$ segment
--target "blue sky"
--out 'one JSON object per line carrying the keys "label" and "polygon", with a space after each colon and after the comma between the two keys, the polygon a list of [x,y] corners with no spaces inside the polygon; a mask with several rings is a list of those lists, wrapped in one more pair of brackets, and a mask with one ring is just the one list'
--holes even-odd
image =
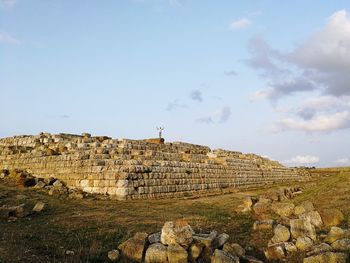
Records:
{"label": "blue sky", "polygon": [[51,0],[0,0],[0,93],[1,97],[0,126],[0,137],[22,134],[37,134],[42,131],[78,133],[87,132],[119,138],[139,139],[157,136],[156,126],[165,126],[164,135],[167,141],[183,141],[220,148],[256,153],[282,162],[288,165],[306,165],[325,166],[350,165],[350,33],[350,3],[346,1],[328,1],[322,4],[318,1],[260,1],[152,0]]}

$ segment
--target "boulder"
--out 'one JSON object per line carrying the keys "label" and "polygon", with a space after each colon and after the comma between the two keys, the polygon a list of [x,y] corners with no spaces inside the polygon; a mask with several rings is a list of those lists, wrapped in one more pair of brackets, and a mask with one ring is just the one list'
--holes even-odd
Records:
{"label": "boulder", "polygon": [[285,242],[289,240],[290,238],[290,232],[288,228],[280,224],[279,224],[275,227],[274,231],[274,235],[271,240],[272,243],[276,243]]}
{"label": "boulder", "polygon": [[310,201],[305,201],[303,202],[299,205],[295,206],[294,210],[294,214],[298,216],[307,212],[309,212],[314,211],[314,207],[312,202]]}
{"label": "boulder", "polygon": [[245,249],[241,247],[238,243],[225,243],[223,247],[223,251],[224,251],[232,255],[238,256],[239,257],[243,257],[241,256],[245,255]]}
{"label": "boulder", "polygon": [[154,243],[149,246],[146,252],[145,259],[145,263],[166,263],[168,262],[167,255],[167,249],[163,244],[159,243]]}
{"label": "boulder", "polygon": [[346,238],[342,239],[337,240],[331,244],[332,248],[338,251],[350,252],[350,239]]}
{"label": "boulder", "polygon": [[330,244],[336,241],[337,240],[345,238],[350,238],[350,230],[345,230],[341,228],[334,226],[335,227],[331,227],[331,228],[326,238],[325,237],[325,242],[329,243]]}
{"label": "boulder", "polygon": [[323,253],[332,251],[332,247],[326,243],[322,243],[320,244],[315,246],[311,248],[311,249],[307,254],[307,256],[315,255]]}
{"label": "boulder", "polygon": [[277,244],[270,246],[264,250],[264,252],[266,259],[271,260],[280,260],[286,257],[286,252],[285,254],[284,246],[281,244]]}
{"label": "boulder", "polygon": [[340,253],[328,252],[326,253],[325,253],[318,255],[305,258],[304,257],[303,263],[346,263],[347,257],[347,255],[343,253]]}
{"label": "boulder", "polygon": [[157,232],[157,233],[150,234],[148,237],[148,242],[151,244],[155,243],[159,243],[161,239],[161,232]]}
{"label": "boulder", "polygon": [[224,251],[216,249],[211,259],[211,263],[239,263],[239,258]]}
{"label": "boulder", "polygon": [[297,248],[295,244],[292,242],[284,242],[284,246],[287,253],[288,254],[296,253],[297,252]]}
{"label": "boulder", "polygon": [[170,244],[167,248],[167,252],[168,262],[171,263],[187,263],[188,261],[188,252],[181,246],[177,244]]}
{"label": "boulder", "polygon": [[293,238],[304,237],[308,237],[315,241],[317,238],[315,228],[311,223],[309,220],[299,219],[293,219],[290,221],[291,227],[290,231]]}
{"label": "boulder", "polygon": [[147,241],[147,239],[148,233],[139,232],[134,235],[134,236],[123,243],[118,247],[124,257],[130,260],[136,261],[137,262],[141,262],[143,257],[144,252]]}
{"label": "boulder", "polygon": [[307,251],[311,249],[313,245],[313,241],[308,237],[304,237],[306,236],[302,237],[298,237],[296,240],[296,245],[297,249],[301,250],[302,251]]}
{"label": "boulder", "polygon": [[45,182],[41,180],[40,180],[36,183],[35,188],[43,189],[41,188],[44,188],[46,186]]}
{"label": "boulder", "polygon": [[197,260],[201,254],[204,248],[204,244],[202,243],[193,243],[190,247],[188,253],[189,251],[189,258],[190,262],[197,262]]}
{"label": "boulder", "polygon": [[320,212],[321,217],[324,224],[324,226],[328,227],[337,226],[344,220],[344,216],[342,212],[339,209],[333,208],[329,209],[325,209],[321,211]]}
{"label": "boulder", "polygon": [[64,184],[59,180],[55,180],[53,184],[52,185],[56,188],[60,188],[64,187]]}
{"label": "boulder", "polygon": [[294,213],[294,209],[295,205],[293,203],[289,202],[274,202],[271,206],[271,210],[276,214],[280,216],[287,217],[293,214]]}
{"label": "boulder", "polygon": [[245,196],[242,202],[242,206],[243,205],[248,208],[251,209],[253,205],[253,201],[251,197],[249,196],[246,197]]}
{"label": "boulder", "polygon": [[321,227],[323,224],[320,214],[316,211],[309,211],[311,212],[306,212],[300,215],[299,214],[299,218],[304,220],[308,220],[316,227]]}
{"label": "boulder", "polygon": [[242,262],[249,263],[264,263],[264,262],[260,260],[255,258],[256,257],[250,256],[245,255],[241,257],[243,258],[241,259],[245,260]]}
{"label": "boulder", "polygon": [[275,220],[264,220],[260,221],[255,221],[253,225],[253,230],[262,231],[266,231],[271,230],[273,229],[274,221]]}
{"label": "boulder", "polygon": [[174,244],[178,244],[186,248],[187,249],[191,244],[193,240],[193,231],[189,224],[185,221],[183,220],[179,220],[174,222],[172,221],[166,222],[163,227],[161,233],[161,242],[166,245]]}
{"label": "boulder", "polygon": [[229,240],[230,236],[228,235],[229,234],[223,233],[221,234],[214,239],[213,244],[215,248],[220,248]]}
{"label": "boulder", "polygon": [[258,214],[257,215],[269,213],[271,209],[271,200],[269,199],[259,199],[259,200],[253,207],[254,213]]}
{"label": "boulder", "polygon": [[113,262],[115,262],[119,260],[120,256],[120,252],[117,250],[112,250],[108,252],[108,259]]}

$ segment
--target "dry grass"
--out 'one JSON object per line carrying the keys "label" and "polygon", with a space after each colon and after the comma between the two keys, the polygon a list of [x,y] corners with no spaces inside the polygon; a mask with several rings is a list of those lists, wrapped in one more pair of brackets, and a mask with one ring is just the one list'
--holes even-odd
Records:
{"label": "dry grass", "polygon": [[[81,200],[58,199],[31,189],[20,189],[0,181],[0,204],[9,204],[14,205],[24,203],[33,204],[40,200],[48,203],[48,208],[40,214],[20,219],[15,222],[0,221],[0,262],[105,262],[107,251],[115,248],[122,242],[138,231],[144,231],[149,233],[159,231],[165,221],[177,219],[186,219],[196,231],[209,231],[214,229],[220,232],[227,232],[231,237],[232,241],[236,241],[243,245],[249,245],[256,248],[264,246],[270,234],[266,233],[259,234],[252,232],[252,225],[255,219],[250,215],[235,214],[234,210],[244,195],[257,195],[267,189],[244,191],[234,194],[193,199],[151,200],[121,201]],[[306,189],[303,194],[298,196],[294,201],[297,203],[307,199],[313,201],[317,208],[336,207],[342,210],[348,219],[350,215],[350,172],[342,172],[341,174],[325,178],[316,182],[305,183]],[[68,250],[74,251],[74,256],[64,254]]]}

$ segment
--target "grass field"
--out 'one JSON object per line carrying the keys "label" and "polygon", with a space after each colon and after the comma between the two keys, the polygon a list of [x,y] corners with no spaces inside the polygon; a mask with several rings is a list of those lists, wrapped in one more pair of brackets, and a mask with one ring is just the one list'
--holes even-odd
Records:
{"label": "grass field", "polygon": [[[191,199],[151,200],[121,201],[84,199],[80,200],[74,200],[52,197],[32,189],[17,188],[13,184],[0,180],[0,206],[4,204],[16,205],[23,203],[33,205],[40,200],[49,204],[46,210],[39,214],[19,219],[14,222],[0,221],[0,262],[106,262],[108,251],[115,248],[122,242],[138,231],[144,231],[150,233],[159,231],[165,221],[183,218],[197,231],[204,231],[215,230],[228,233],[233,241],[237,242],[244,246],[249,245],[257,251],[259,247],[265,246],[270,235],[266,233],[259,234],[252,232],[253,215],[247,215],[237,214],[234,210],[244,196],[249,195],[257,196],[268,189],[247,190],[232,194]],[[317,209],[332,207],[339,208],[349,221],[350,215],[350,172],[345,170],[327,177],[323,177],[306,183],[297,183],[293,185],[304,186],[303,193],[299,195],[292,201],[296,204],[305,200],[311,200]],[[74,255],[66,255],[67,250],[74,251]],[[282,185],[274,185],[269,188],[277,188]]]}

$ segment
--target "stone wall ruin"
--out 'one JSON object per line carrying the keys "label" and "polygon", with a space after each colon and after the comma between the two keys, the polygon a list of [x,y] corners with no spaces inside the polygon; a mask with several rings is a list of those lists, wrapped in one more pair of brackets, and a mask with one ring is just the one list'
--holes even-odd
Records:
{"label": "stone wall ruin", "polygon": [[103,136],[92,137],[88,134],[77,135],[65,134],[54,135],[46,133],[34,136],[18,136],[0,139],[0,169],[23,169],[36,176],[45,178],[53,176],[64,182],[68,187],[80,189],[89,193],[107,194],[122,199],[144,199],[195,196],[224,193],[240,188],[256,187],[275,182],[296,181],[305,179],[307,174],[298,169],[287,168],[278,163],[254,154],[243,154],[239,152],[220,150],[212,150],[208,147],[179,142],[165,143],[149,140],[138,140],[114,139]]}

